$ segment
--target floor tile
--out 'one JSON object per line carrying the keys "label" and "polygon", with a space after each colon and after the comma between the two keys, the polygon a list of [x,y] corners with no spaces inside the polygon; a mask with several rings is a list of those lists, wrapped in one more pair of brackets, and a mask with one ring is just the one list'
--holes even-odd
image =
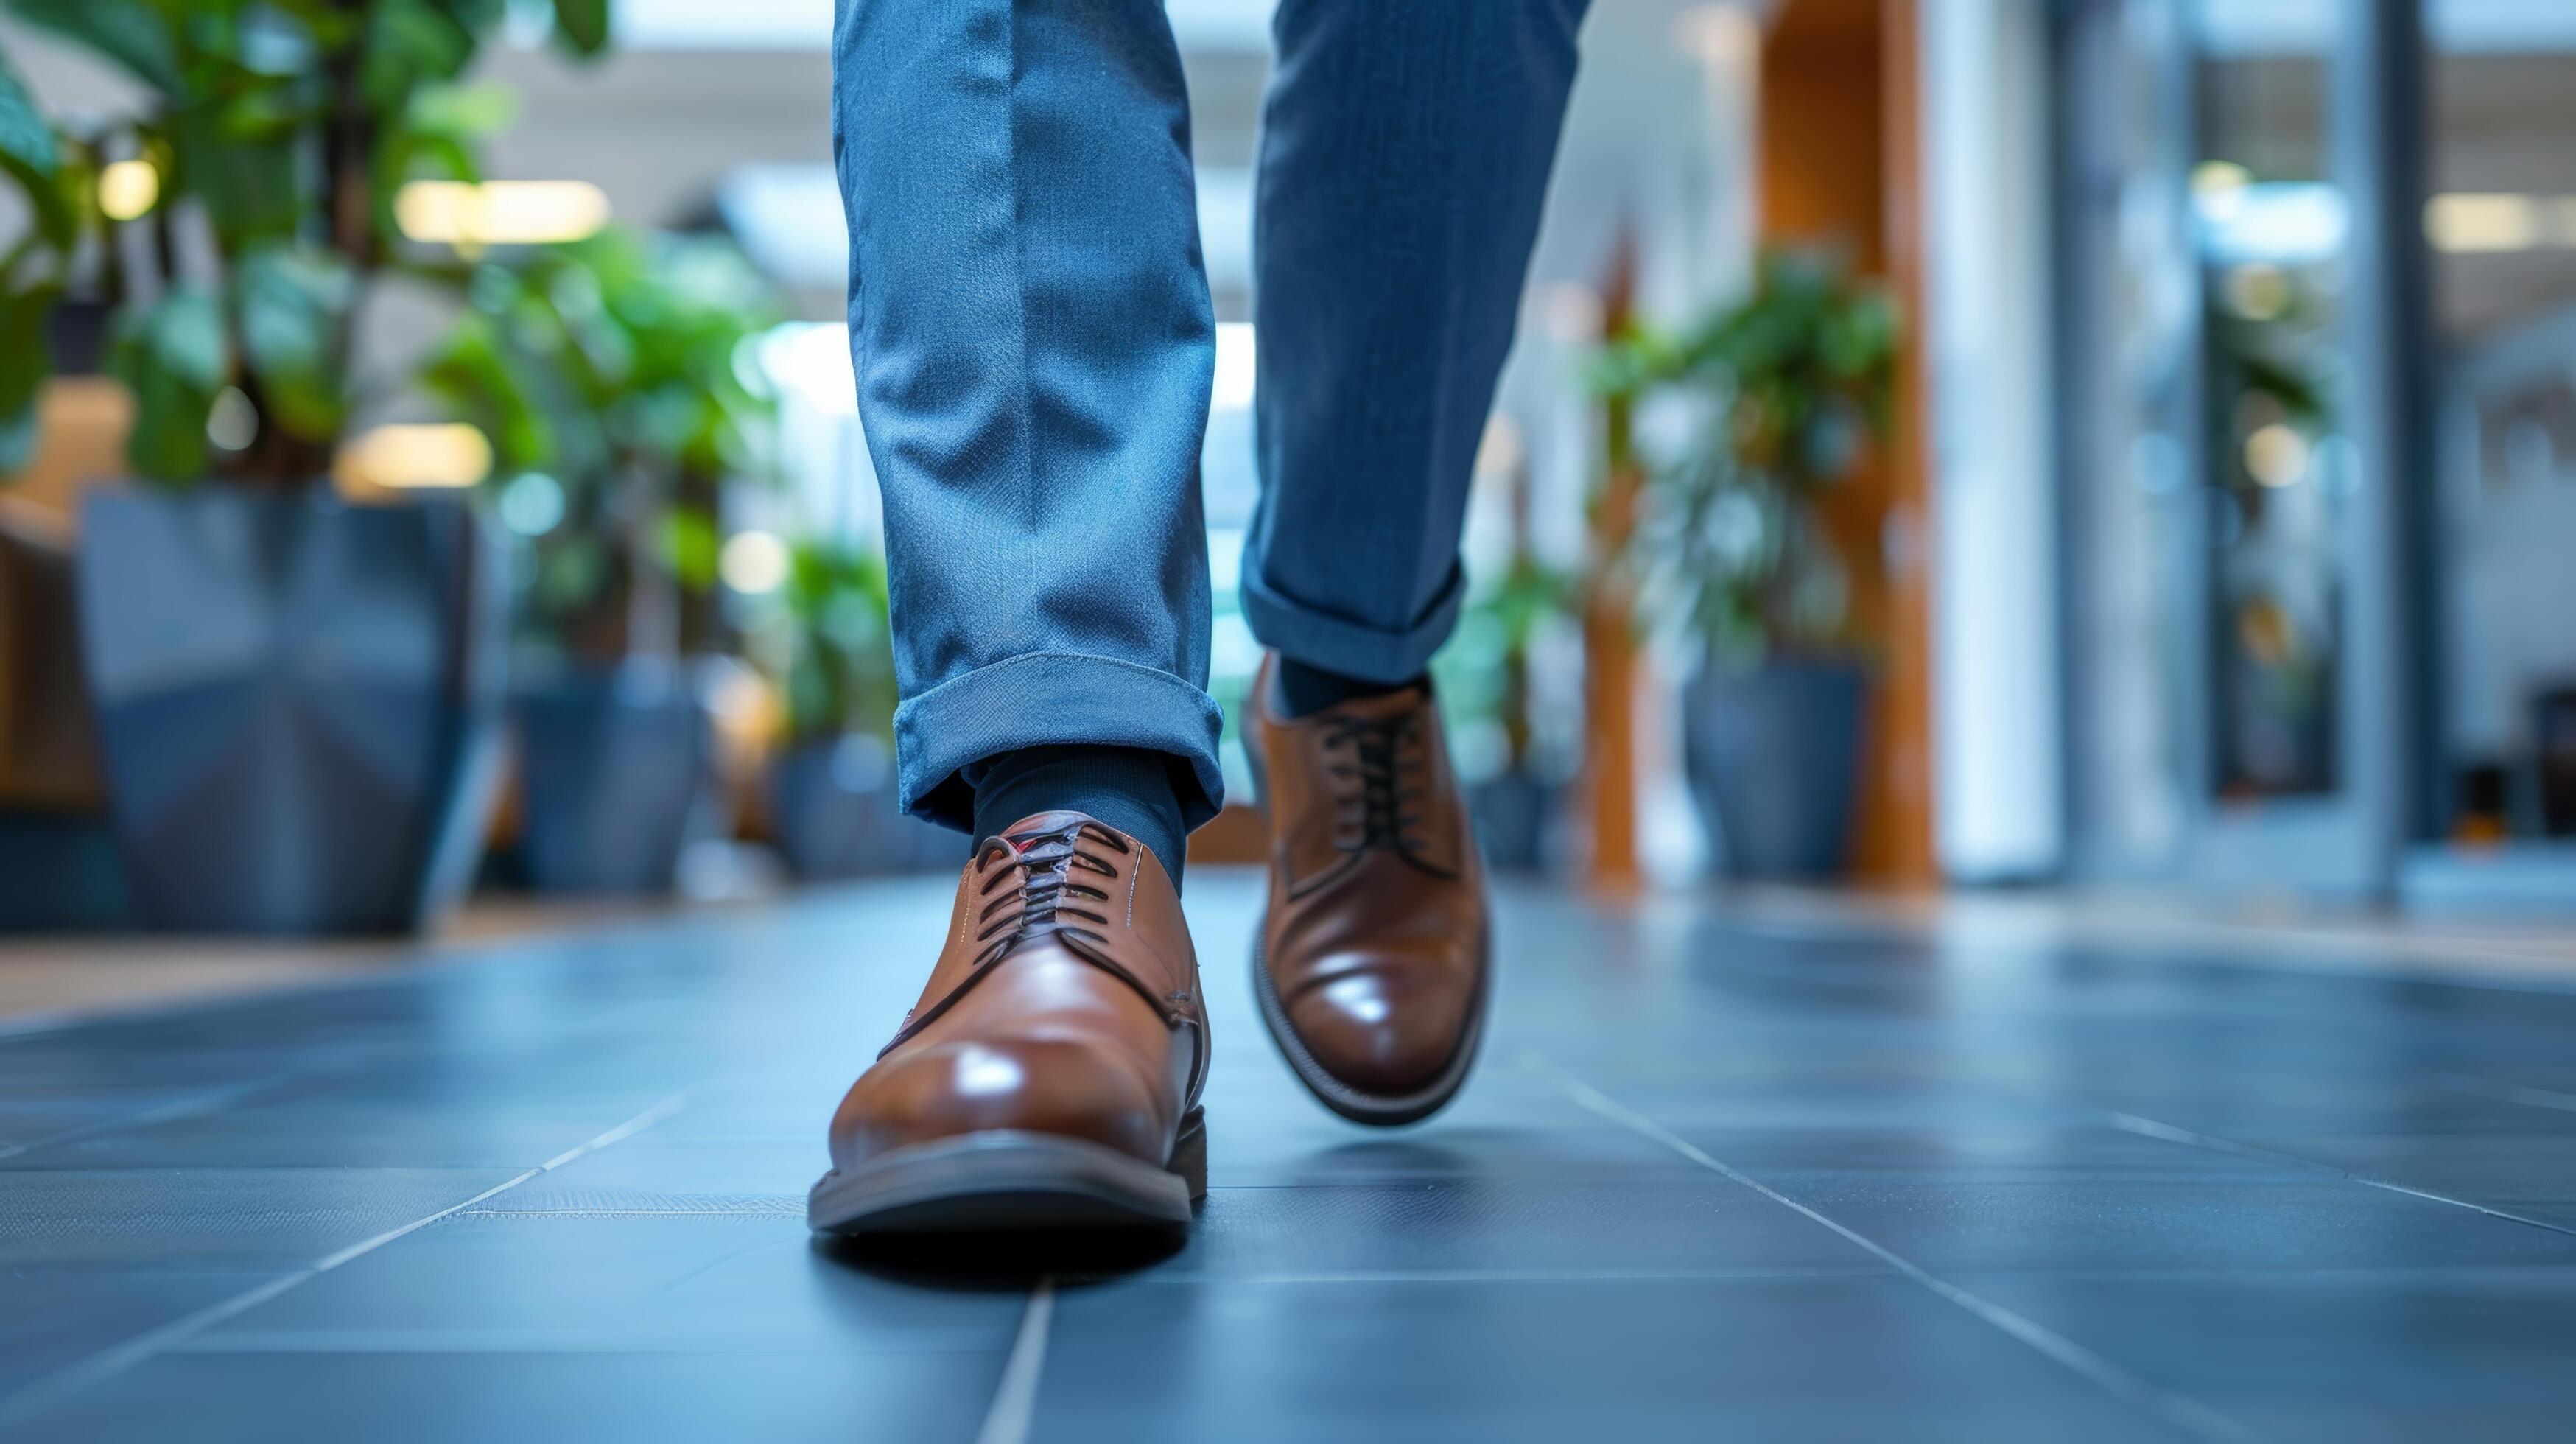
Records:
{"label": "floor tile", "polygon": [[[2576,995],[2284,968],[2218,950],[1919,940],[1891,930],[1744,923],[1712,899],[1667,897],[1628,913],[1524,888],[1500,897],[1498,1008],[1479,1073],[1449,1110],[1415,1128],[1361,1130],[1320,1109],[1272,1054],[1252,1008],[1245,950],[1262,898],[1255,876],[1208,868],[1188,888],[1220,1050],[1207,1088],[1212,1193],[1187,1237],[816,1244],[802,1222],[830,1108],[910,1007],[946,912],[942,880],[829,889],[783,905],[616,925],[373,966],[325,985],[0,1036],[0,1422],[30,1398],[53,1401],[9,1438],[976,1439],[1014,1349],[1038,1370],[1032,1440],[2561,1439],[2576,1401],[2576,1260],[2576,1230],[2576,1111],[2527,1101],[2576,1095]],[[2369,1184],[2372,1178],[2522,1215],[2523,1223]]]}
{"label": "floor tile", "polygon": [[171,1267],[152,1265],[20,1263],[0,1265],[0,1397],[45,1378],[86,1358],[271,1282],[279,1273],[251,1268]]}
{"label": "floor tile", "polygon": [[1002,1366],[1001,1356],[975,1354],[730,1353],[684,1354],[513,1352],[182,1354],[163,1356],[3,1437],[101,1440],[182,1438],[207,1444],[273,1444],[280,1440],[368,1440],[372,1444],[450,1444],[454,1441],[519,1439],[625,1441],[736,1440],[935,1444],[973,1441]]}
{"label": "floor tile", "polygon": [[2066,1440],[2172,1439],[2161,1423],[1992,1329],[1962,1326],[1961,1312],[1908,1281],[1883,1277],[1761,1281],[1322,1282],[1251,1285],[1133,1283],[1060,1295],[1033,1438],[1041,1444],[1120,1440],[1553,1441],[1699,1441],[1736,1438]]}
{"label": "floor tile", "polygon": [[2499,1269],[2267,1274],[2259,1282],[2220,1273],[2184,1278],[1966,1277],[1965,1286],[2116,1357],[2161,1387],[2188,1394],[2280,1440],[2400,1440],[2565,1441],[2576,1404],[2576,1273]]}
{"label": "floor tile", "polygon": [[300,1265],[461,1204],[514,1175],[500,1170],[196,1168],[26,1172],[0,1176],[0,1266],[90,1264],[239,1267]]}
{"label": "floor tile", "polygon": [[287,1351],[320,1348],[774,1352],[1007,1349],[1018,1327],[1024,1296],[1018,1286],[943,1288],[887,1277],[814,1246],[801,1215],[762,1214],[558,1215],[463,1213],[313,1280],[207,1332],[204,1347]]}

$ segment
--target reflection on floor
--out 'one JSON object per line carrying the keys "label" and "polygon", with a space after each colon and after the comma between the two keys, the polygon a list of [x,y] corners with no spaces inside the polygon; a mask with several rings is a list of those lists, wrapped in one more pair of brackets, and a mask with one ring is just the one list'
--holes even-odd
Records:
{"label": "reflection on floor", "polygon": [[1316,1440],[2565,1438],[2576,1388],[2576,990],[2273,967],[2275,950],[1950,932],[1934,941],[1666,903],[1626,916],[1539,892],[1506,898],[1500,1019],[1480,1077],[1451,1112],[1409,1132],[1363,1134],[1308,1103],[1259,1036],[1242,967],[1257,894],[1248,877],[1204,874],[1190,888],[1221,1050],[1209,1101],[1214,1189],[1187,1242],[1038,1240],[932,1251],[816,1247],[800,1218],[829,1105],[908,1005],[944,918],[945,884],[915,884],[493,944],[466,960],[0,1037],[0,1437],[42,1439]]}

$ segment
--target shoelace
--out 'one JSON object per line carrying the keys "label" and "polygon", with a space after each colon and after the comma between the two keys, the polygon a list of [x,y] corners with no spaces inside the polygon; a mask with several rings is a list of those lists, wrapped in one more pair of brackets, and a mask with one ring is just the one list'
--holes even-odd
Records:
{"label": "shoelace", "polygon": [[1427,764],[1416,746],[1415,714],[1409,712],[1379,719],[1349,719],[1338,722],[1326,735],[1327,745],[1350,748],[1350,761],[1331,764],[1330,772],[1345,783],[1344,806],[1358,808],[1356,834],[1349,828],[1350,817],[1334,837],[1335,846],[1347,854],[1377,849],[1409,852],[1418,846],[1410,831],[1420,819],[1407,808],[1426,790],[1411,779]]}
{"label": "shoelace", "polygon": [[1106,948],[1109,939],[1069,918],[1109,926],[1107,915],[1082,904],[1088,902],[1108,903],[1110,894],[1075,877],[1076,869],[1116,879],[1116,868],[1080,846],[1086,840],[1108,846],[1123,855],[1131,849],[1126,840],[1096,824],[1086,821],[1014,841],[995,838],[984,857],[987,867],[996,852],[1009,860],[992,871],[980,893],[987,899],[1018,876],[1020,907],[993,917],[975,939],[985,945],[973,965],[978,969],[989,966],[1026,942],[1056,933]]}
{"label": "shoelace", "polygon": [[[991,968],[1029,940],[1053,936],[1064,939],[1066,948],[1133,988],[1175,1027],[1188,1022],[1189,990],[1161,995],[1112,953],[1110,939],[1081,922],[1110,927],[1107,913],[1084,904],[1109,904],[1110,894],[1077,876],[1087,872],[1117,881],[1118,869],[1082,845],[1087,841],[1125,855],[1135,846],[1099,824],[1087,820],[1054,830],[991,841],[975,862],[983,877],[978,901],[989,899],[1016,880],[1019,907],[991,917],[975,939],[984,945],[962,980],[933,1004],[908,1012],[901,1026],[877,1056],[882,1058],[941,1015],[978,982],[992,975]],[[1194,1057],[1193,1070],[1205,1069],[1204,1043]]]}

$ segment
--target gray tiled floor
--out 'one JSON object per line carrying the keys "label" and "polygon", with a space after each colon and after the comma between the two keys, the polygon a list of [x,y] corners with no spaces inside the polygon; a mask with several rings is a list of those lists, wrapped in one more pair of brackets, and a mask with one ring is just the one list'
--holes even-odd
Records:
{"label": "gray tiled floor", "polygon": [[1302,1097],[1259,1035],[1243,980],[1253,880],[1210,872],[1190,888],[1221,1048],[1209,1098],[1213,1192],[1186,1241],[1024,1241],[912,1250],[815,1246],[800,1216],[828,1107],[908,1004],[943,917],[945,884],[902,884],[398,966],[352,983],[0,1037],[0,1434],[27,1439],[1218,1440],[2567,1438],[2576,1412],[2576,994],[2268,968],[2222,956],[1946,944],[1732,922],[1717,908],[1662,902],[1633,917],[1536,892],[1505,899],[1500,1017],[1481,1075],[1455,1108],[1424,1127],[1382,1136],[1343,1126]]}

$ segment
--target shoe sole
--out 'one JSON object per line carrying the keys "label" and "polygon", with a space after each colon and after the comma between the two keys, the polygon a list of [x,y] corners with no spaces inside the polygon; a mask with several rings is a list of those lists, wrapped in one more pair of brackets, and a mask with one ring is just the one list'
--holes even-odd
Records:
{"label": "shoe sole", "polygon": [[977,1132],[892,1150],[851,1171],[826,1172],[809,1193],[808,1222],[814,1232],[851,1235],[1150,1228],[1189,1224],[1206,1187],[1204,1111],[1193,1107],[1185,1118],[1169,1164],[1159,1167],[1100,1144],[1058,1135],[1016,1130]]}
{"label": "shoe sole", "polygon": [[1345,1119],[1368,1126],[1396,1127],[1424,1120],[1446,1106],[1464,1086],[1480,1049],[1491,981],[1490,933],[1480,955],[1476,992],[1470,1000],[1465,1025],[1449,1060],[1427,1085],[1403,1095],[1383,1095],[1355,1088],[1332,1074],[1307,1049],[1289,1021],[1265,963],[1266,913],[1252,946],[1253,987],[1265,1027],[1293,1073],[1317,1100]]}

